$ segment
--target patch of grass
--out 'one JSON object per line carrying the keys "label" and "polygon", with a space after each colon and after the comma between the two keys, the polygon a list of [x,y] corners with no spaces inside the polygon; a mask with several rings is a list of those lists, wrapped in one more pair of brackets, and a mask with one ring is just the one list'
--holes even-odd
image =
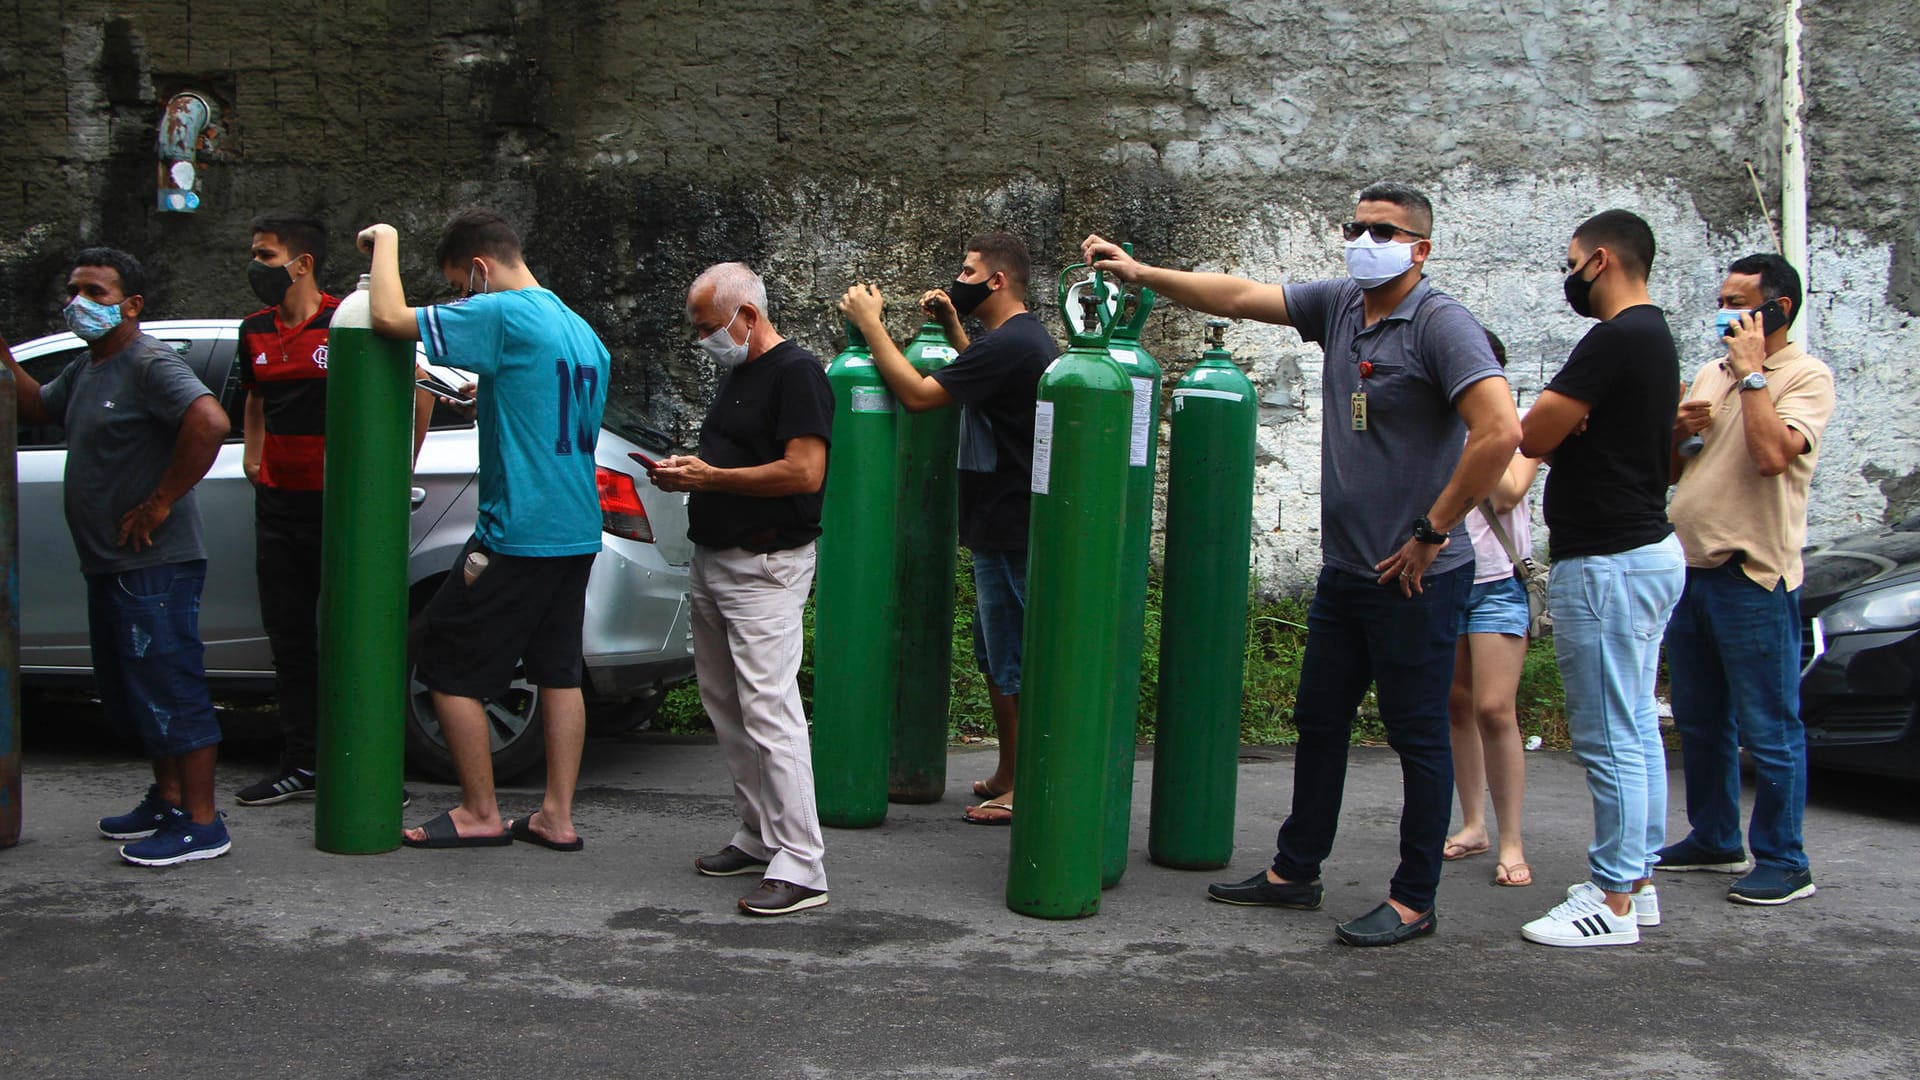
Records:
{"label": "patch of grass", "polygon": [[[1248,615],[1241,720],[1241,741],[1248,744],[1291,745],[1298,740],[1292,717],[1305,645],[1308,596],[1250,600]],[[995,735],[985,679],[975,668],[971,628],[975,598],[969,558],[962,552],[956,573],[948,734],[950,741]],[[1517,697],[1520,724],[1524,735],[1541,735],[1547,747],[1564,749],[1568,744],[1562,692],[1550,639],[1530,643]],[[1158,689],[1162,578],[1155,569],[1149,579],[1144,628],[1144,645],[1138,694],[1138,738],[1143,742],[1153,741]],[[664,702],[655,727],[675,734],[712,730],[692,682],[672,688]],[[1369,690],[1353,729],[1355,742],[1385,742],[1374,696]],[[802,696],[810,712],[813,682],[812,651],[813,602],[810,598],[803,614],[808,643],[799,677]]]}

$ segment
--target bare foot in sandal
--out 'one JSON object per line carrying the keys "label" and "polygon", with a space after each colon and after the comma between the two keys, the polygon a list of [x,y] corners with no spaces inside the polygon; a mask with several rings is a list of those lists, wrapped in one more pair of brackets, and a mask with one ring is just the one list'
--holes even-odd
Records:
{"label": "bare foot in sandal", "polygon": [[1533,884],[1530,865],[1523,861],[1517,861],[1512,863],[1497,863],[1493,881],[1495,885],[1509,887],[1525,887]]}
{"label": "bare foot in sandal", "polygon": [[1489,839],[1484,830],[1477,832],[1468,829],[1464,829],[1446,840],[1443,850],[1443,861],[1453,861],[1487,852],[1491,847]]}

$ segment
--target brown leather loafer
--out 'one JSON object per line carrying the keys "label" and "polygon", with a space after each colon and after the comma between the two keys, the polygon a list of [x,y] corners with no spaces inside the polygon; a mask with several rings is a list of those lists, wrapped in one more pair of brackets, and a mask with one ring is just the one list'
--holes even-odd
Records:
{"label": "brown leather loafer", "polygon": [[790,882],[769,878],[763,880],[760,886],[739,901],[740,909],[747,914],[757,916],[778,916],[824,905],[829,900],[826,891],[806,888]]}
{"label": "brown leather loafer", "polygon": [[723,877],[763,871],[768,864],[766,860],[755,858],[736,846],[730,844],[716,853],[696,858],[694,864],[698,872],[705,876]]}

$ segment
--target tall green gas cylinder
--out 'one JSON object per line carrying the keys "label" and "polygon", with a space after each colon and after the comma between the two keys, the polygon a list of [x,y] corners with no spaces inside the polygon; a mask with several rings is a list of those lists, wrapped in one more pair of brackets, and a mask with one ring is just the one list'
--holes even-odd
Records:
{"label": "tall green gas cylinder", "polygon": [[897,628],[895,509],[896,405],[880,376],[864,338],[848,323],[848,345],[827,368],[834,406],[815,583],[814,672],[812,753],[818,814],[823,825],[865,828],[883,823],[887,812],[890,733],[898,643]]}
{"label": "tall green gas cylinder", "polygon": [[[957,528],[957,460],[959,408],[950,406],[912,414],[900,408],[897,418],[897,519],[898,645],[888,798],[901,803],[931,803],[943,797],[946,778]],[[926,376],[949,365],[958,356],[938,322],[925,322],[903,353],[915,370]]]}
{"label": "tall green gas cylinder", "polygon": [[1061,309],[1072,334],[1070,349],[1046,368],[1038,387],[1034,438],[1022,689],[1015,787],[1018,793],[1010,843],[1006,905],[1018,913],[1045,918],[1078,918],[1099,911],[1105,801],[1122,611],[1118,581],[1125,538],[1126,490],[1132,387],[1107,350],[1112,311],[1100,302],[1101,276],[1095,274],[1092,291],[1075,289],[1079,310],[1070,305],[1065,276],[1078,267],[1068,267],[1061,279]]}
{"label": "tall green gas cylinder", "polygon": [[406,701],[410,463],[412,448],[414,343],[375,335],[371,324],[370,279],[362,275],[358,289],[342,301],[332,317],[328,338],[327,417],[319,611],[319,678],[314,835],[319,850],[345,854],[384,852],[399,847]]}
{"label": "tall green gas cylinder", "polygon": [[1130,309],[1118,310],[1108,352],[1129,378],[1132,392],[1122,576],[1119,580],[1123,616],[1119,624],[1115,703],[1106,805],[1106,828],[1103,851],[1102,888],[1110,888],[1119,883],[1127,864],[1140,701],[1140,686],[1160,415],[1162,368],[1140,344],[1139,337],[1155,302],[1153,291],[1142,288]]}
{"label": "tall green gas cylinder", "polygon": [[1222,345],[1226,320],[1209,320],[1210,349],[1173,389],[1160,650],[1159,691],[1148,854],[1156,864],[1183,869],[1217,869],[1229,865],[1232,847],[1244,668],[1257,404],[1252,385]]}

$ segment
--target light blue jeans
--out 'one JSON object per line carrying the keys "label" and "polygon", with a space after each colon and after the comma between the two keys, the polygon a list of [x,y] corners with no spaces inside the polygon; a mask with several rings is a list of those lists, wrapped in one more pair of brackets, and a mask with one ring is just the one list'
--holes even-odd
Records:
{"label": "light blue jeans", "polygon": [[1606,890],[1626,893],[1635,881],[1650,876],[1665,830],[1668,803],[1665,755],[1658,728],[1655,688],[1661,638],[1685,583],[1684,557],[1678,539],[1671,534],[1660,542],[1612,555],[1561,558],[1552,567],[1549,589],[1556,657],[1565,693],[1567,717],[1573,748],[1585,766],[1594,808],[1594,837],[1589,849],[1592,882]]}

